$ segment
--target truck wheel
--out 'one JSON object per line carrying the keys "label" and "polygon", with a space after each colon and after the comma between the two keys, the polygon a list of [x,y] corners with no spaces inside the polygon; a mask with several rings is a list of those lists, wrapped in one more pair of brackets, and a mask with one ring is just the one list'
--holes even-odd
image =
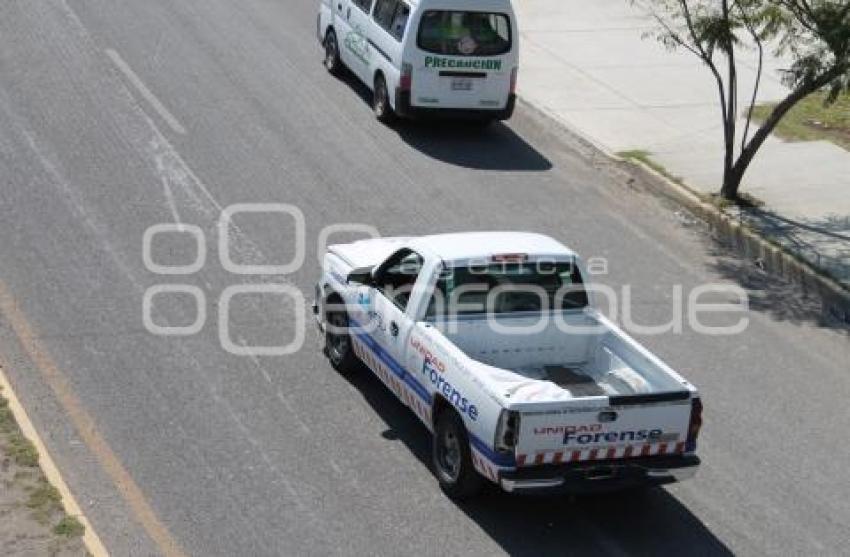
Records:
{"label": "truck wheel", "polygon": [[[358,357],[354,352],[351,337],[348,331],[349,321],[347,313],[343,310],[332,310],[327,313],[327,322],[330,327],[326,327],[325,340],[325,352],[333,368],[343,374],[349,374],[357,370],[360,364]],[[342,303],[338,299],[335,303]]]}
{"label": "truck wheel", "polygon": [[392,122],[395,118],[395,114],[390,103],[389,94],[384,76],[379,73],[375,79],[373,98],[373,109],[378,120],[383,123],[388,124]]}
{"label": "truck wheel", "polygon": [[453,500],[462,500],[472,497],[482,490],[484,484],[484,480],[473,467],[467,431],[459,415],[451,410],[445,410],[438,415],[436,423],[432,446],[432,458],[434,469],[442,490]]}
{"label": "truck wheel", "polygon": [[329,73],[336,76],[340,75],[342,66],[337,39],[335,32],[332,29],[327,32],[324,42],[325,52],[324,64]]}

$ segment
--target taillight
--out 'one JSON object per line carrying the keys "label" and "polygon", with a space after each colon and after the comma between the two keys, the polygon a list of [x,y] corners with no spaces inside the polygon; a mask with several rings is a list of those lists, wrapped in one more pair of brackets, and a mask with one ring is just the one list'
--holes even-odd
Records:
{"label": "taillight", "polygon": [[399,89],[402,91],[410,91],[412,87],[412,64],[408,63],[402,63],[400,79],[399,84]]}
{"label": "taillight", "polygon": [[516,445],[519,428],[520,415],[516,412],[503,410],[500,415],[497,425],[494,445],[496,450],[500,452],[512,452]]}
{"label": "taillight", "polygon": [[510,85],[510,93],[515,95],[517,83],[518,67],[514,67],[511,72]]}
{"label": "taillight", "polygon": [[702,416],[703,406],[700,398],[692,398],[692,406],[689,426],[685,449],[686,452],[692,452],[696,450],[697,444],[697,440],[702,424]]}

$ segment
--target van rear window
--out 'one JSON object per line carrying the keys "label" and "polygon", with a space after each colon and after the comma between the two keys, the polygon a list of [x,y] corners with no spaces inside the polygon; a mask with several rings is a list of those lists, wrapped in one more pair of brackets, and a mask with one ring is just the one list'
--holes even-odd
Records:
{"label": "van rear window", "polygon": [[427,52],[455,56],[492,56],[510,52],[512,41],[510,21],[506,14],[466,11],[429,10],[423,13],[420,23],[417,44],[420,49]]}

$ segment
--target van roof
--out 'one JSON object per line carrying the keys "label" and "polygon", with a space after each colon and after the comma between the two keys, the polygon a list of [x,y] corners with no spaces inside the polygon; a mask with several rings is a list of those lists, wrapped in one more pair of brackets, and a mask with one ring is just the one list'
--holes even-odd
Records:
{"label": "van roof", "polygon": [[464,10],[479,11],[494,10],[503,11],[508,10],[512,11],[512,4],[511,0],[404,0],[412,6],[425,8],[464,11]]}
{"label": "van roof", "polygon": [[523,254],[532,259],[541,258],[570,259],[577,257],[575,252],[549,236],[526,232],[471,232],[439,234],[415,238],[410,241],[410,248],[427,250],[449,263],[453,263],[490,257],[503,254]]}

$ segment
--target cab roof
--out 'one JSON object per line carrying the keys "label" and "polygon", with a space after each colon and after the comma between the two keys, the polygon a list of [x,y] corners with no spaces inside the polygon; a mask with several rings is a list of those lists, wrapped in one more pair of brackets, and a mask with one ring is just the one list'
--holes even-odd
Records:
{"label": "cab roof", "polygon": [[452,233],[424,236],[411,239],[409,246],[415,250],[427,250],[448,263],[456,263],[501,255],[526,255],[529,259],[548,258],[559,260],[575,259],[576,253],[547,235],[524,232],[465,232],[463,233]]}

